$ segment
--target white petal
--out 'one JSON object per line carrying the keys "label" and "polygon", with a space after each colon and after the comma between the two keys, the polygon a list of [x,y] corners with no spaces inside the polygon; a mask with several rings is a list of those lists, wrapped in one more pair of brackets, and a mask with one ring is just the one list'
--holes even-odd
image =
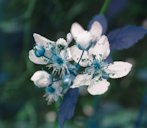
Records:
{"label": "white petal", "polygon": [[40,46],[48,47],[49,42],[50,43],[52,44],[56,43],[52,41],[47,39],[47,38],[44,37],[38,34],[34,33],[33,36],[35,41],[37,45],[42,45]]}
{"label": "white petal", "polygon": [[84,31],[83,27],[78,23],[73,23],[71,27],[71,33],[73,37],[73,38],[77,38],[78,35]]}
{"label": "white petal", "polygon": [[107,58],[110,53],[110,48],[108,40],[106,36],[104,35],[100,38],[99,42],[98,40],[94,47],[92,47],[89,49],[89,53],[93,55],[96,55],[97,60],[98,59],[102,59],[103,60]]}
{"label": "white petal", "polygon": [[96,81],[91,85],[87,88],[88,92],[92,95],[99,95],[103,94],[107,91],[110,84],[107,80],[103,79],[103,80],[96,82]]}
{"label": "white petal", "polygon": [[[77,63],[78,63],[83,51],[79,49],[75,44],[74,46],[70,47],[70,52],[74,61]],[[90,63],[91,57],[92,56],[88,55],[87,51],[84,51],[83,57],[82,58],[79,64],[80,66],[85,67],[89,65]]]}
{"label": "white petal", "polygon": [[108,68],[107,73],[108,73],[110,78],[120,78],[126,76],[130,71],[132,67],[132,64],[131,64],[127,62],[117,61],[113,63],[108,66]]}
{"label": "white petal", "polygon": [[52,82],[51,77],[52,76],[45,71],[38,71],[36,72],[35,72],[31,78],[31,79],[34,83],[36,86],[41,87],[45,87],[49,86]]}
{"label": "white petal", "polygon": [[101,36],[103,29],[102,31],[102,27],[100,23],[96,21],[92,24],[90,31],[91,35],[92,33],[93,38],[95,38],[95,40],[99,37]]}
{"label": "white petal", "polygon": [[73,86],[72,84],[71,88],[75,88],[86,85],[87,86],[91,85],[90,84],[91,79],[91,75],[85,74],[81,74],[77,75],[73,82]]}
{"label": "white petal", "polygon": [[32,62],[36,64],[40,64],[44,65],[48,64],[49,60],[43,57],[38,57],[35,55],[34,50],[30,50],[29,53],[29,58]]}
{"label": "white petal", "polygon": [[82,31],[84,32],[79,33],[77,37],[76,39],[75,37],[75,40],[80,49],[85,50],[87,50],[91,44],[93,39],[92,35],[87,31]]}

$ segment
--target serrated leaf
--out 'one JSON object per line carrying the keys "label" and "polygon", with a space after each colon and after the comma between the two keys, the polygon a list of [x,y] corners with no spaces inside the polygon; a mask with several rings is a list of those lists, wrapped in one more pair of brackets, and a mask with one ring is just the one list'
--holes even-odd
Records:
{"label": "serrated leaf", "polygon": [[128,25],[130,26],[127,26],[117,29],[113,31],[108,34],[108,39],[110,44],[111,50],[120,50],[129,48],[134,45],[140,40],[147,34],[147,29],[143,29],[145,28],[138,26],[134,26]]}

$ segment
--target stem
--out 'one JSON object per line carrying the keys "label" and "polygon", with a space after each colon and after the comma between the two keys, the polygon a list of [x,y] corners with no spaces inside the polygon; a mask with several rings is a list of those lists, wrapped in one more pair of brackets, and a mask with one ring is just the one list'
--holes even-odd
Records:
{"label": "stem", "polygon": [[[24,19],[25,17],[24,30],[23,41],[22,52],[21,56],[24,58],[25,58],[26,69],[26,73],[25,71],[24,74],[28,74],[28,71],[29,73],[32,69],[29,67],[33,67],[31,63],[29,63],[29,61],[27,57],[27,53],[29,49],[30,38],[31,32],[31,22],[30,20],[32,16],[36,3],[37,0],[31,0],[26,11],[24,15],[25,16]],[[25,76],[24,79],[26,78]]]}
{"label": "stem", "polygon": [[24,27],[25,25],[24,30],[23,45],[22,50],[23,48],[22,53],[23,56],[26,55],[29,49],[29,44],[31,32],[31,24],[30,19],[32,16],[36,3],[37,0],[31,0],[28,6],[27,10],[24,15],[25,17],[25,22]]}
{"label": "stem", "polygon": [[78,66],[83,56],[84,52],[84,50],[83,50],[80,58],[77,64],[76,63],[76,68]]}
{"label": "stem", "polygon": [[30,19],[33,13],[37,0],[31,0],[29,5],[28,6],[27,10],[25,14],[25,18],[28,19]]}
{"label": "stem", "polygon": [[111,0],[105,0],[105,1],[101,9],[99,14],[104,14],[106,11],[109,4]]}
{"label": "stem", "polygon": [[69,70],[70,74],[71,74],[75,76],[76,76],[76,72],[75,74],[70,68]]}

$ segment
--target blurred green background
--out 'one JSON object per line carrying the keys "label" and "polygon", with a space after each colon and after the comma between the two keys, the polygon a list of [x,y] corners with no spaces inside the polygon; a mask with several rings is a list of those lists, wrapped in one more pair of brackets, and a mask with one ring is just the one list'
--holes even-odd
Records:
{"label": "blurred green background", "polygon": [[[58,103],[53,104],[48,106],[43,97],[44,90],[36,88],[30,80],[30,78],[37,69],[43,69],[43,66],[35,65],[28,60],[28,53],[35,43],[32,36],[34,32],[42,35],[52,40],[56,40],[60,37],[65,37],[70,30],[71,24],[76,21],[86,28],[88,23],[93,16],[99,13],[100,10],[104,3],[104,0],[21,0],[0,0],[0,75],[0,128],[58,128],[57,115],[58,107]],[[65,124],[65,128],[147,128],[147,92],[145,92],[147,89],[147,37],[129,49],[121,51],[116,51],[112,54],[114,60],[123,60],[133,63],[133,68],[130,74],[126,78],[115,80],[111,80],[111,85],[108,92],[101,96],[91,96],[85,92],[85,90],[81,89],[81,95],[79,98],[74,117]],[[108,19],[109,27],[109,31],[128,24],[139,25],[147,28],[147,0],[112,0],[106,12],[106,15]],[[138,127],[135,122],[140,122]]]}

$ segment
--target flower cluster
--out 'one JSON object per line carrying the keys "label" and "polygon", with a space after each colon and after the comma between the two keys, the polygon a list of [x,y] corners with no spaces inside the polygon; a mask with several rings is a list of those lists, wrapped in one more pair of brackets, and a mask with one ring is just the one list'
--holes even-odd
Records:
{"label": "flower cluster", "polygon": [[81,86],[87,86],[88,92],[92,95],[101,95],[107,91],[110,84],[107,80],[110,78],[120,78],[126,76],[130,71],[132,66],[129,62],[117,61],[110,63],[106,61],[110,53],[110,49],[109,42],[106,35],[103,35],[103,28],[99,22],[95,21],[91,26],[89,31],[83,29],[81,25],[77,23],[72,24],[70,33],[67,34],[66,40],[61,38],[56,41],[52,41],[45,38],[40,35],[36,34],[33,35],[35,40],[36,44],[33,49],[29,53],[29,59],[36,64],[44,65],[49,69],[48,72],[44,70],[39,71],[35,72],[31,79],[35,85],[41,88],[45,88],[45,94],[46,100],[50,103],[58,100],[58,98],[63,96],[70,88],[77,88]]}

